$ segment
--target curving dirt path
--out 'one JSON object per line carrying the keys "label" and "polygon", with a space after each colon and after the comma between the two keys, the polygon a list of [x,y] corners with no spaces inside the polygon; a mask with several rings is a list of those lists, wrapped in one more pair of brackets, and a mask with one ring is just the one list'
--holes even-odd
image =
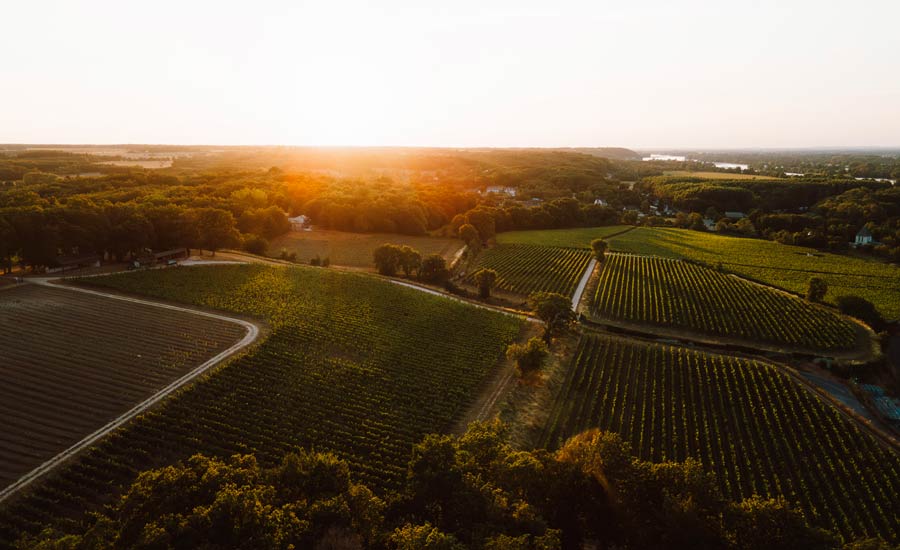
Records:
{"label": "curving dirt path", "polygon": [[237,324],[245,328],[247,332],[241,340],[201,364],[106,424],[26,474],[0,491],[0,503],[11,497],[67,460],[85,449],[138,415],[148,410],[174,392],[203,374],[208,370],[252,344],[260,336],[260,327],[252,322],[219,314],[136,298],[77,287],[53,284],[56,278],[28,278],[26,284],[35,284],[98,296],[106,298],[181,312]]}

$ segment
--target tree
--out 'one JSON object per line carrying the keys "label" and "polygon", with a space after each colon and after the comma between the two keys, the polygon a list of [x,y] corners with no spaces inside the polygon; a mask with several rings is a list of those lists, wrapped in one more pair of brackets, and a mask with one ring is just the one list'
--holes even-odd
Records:
{"label": "tree", "polygon": [[529,306],[534,314],[545,323],[544,334],[544,340],[549,343],[553,335],[564,330],[574,318],[574,314],[571,308],[571,301],[566,297],[558,293],[546,292],[535,292],[530,295],[528,299]]}
{"label": "tree", "polygon": [[875,330],[879,330],[882,328],[884,321],[880,313],[872,303],[860,297],[851,295],[837,297],[836,303],[842,313],[854,317],[863,321]]}
{"label": "tree", "polygon": [[837,547],[835,538],[825,531],[811,527],[801,512],[791,508],[783,498],[773,499],[765,499],[755,496],[738,503],[733,503],[726,509],[726,525],[730,533],[732,546],[739,549],[749,549],[765,548],[775,550],[816,549],[826,550]]}
{"label": "tree", "polygon": [[483,208],[478,208],[465,213],[466,223],[474,226],[477,231],[479,236],[483,241],[491,238],[496,234],[496,223],[494,217],[491,212]]}
{"label": "tree", "polygon": [[506,358],[516,361],[516,369],[519,377],[525,377],[541,368],[544,360],[548,356],[549,351],[545,342],[539,338],[532,337],[524,345],[514,343],[508,346],[506,352]]}
{"label": "tree", "polygon": [[419,269],[422,261],[421,254],[416,250],[408,246],[404,245],[400,247],[398,258],[399,267],[403,270],[405,277],[411,277],[413,272]]}
{"label": "tree", "polygon": [[446,265],[446,260],[440,254],[431,254],[424,258],[419,269],[419,278],[424,281],[435,283],[441,283],[447,279],[449,275]]}
{"label": "tree", "polygon": [[194,211],[199,237],[199,248],[210,250],[214,255],[218,249],[235,246],[240,243],[240,235],[235,226],[235,220],[231,212],[215,208],[203,208]]}
{"label": "tree", "polygon": [[252,254],[263,256],[265,255],[269,245],[268,241],[263,237],[256,235],[249,235],[244,239],[243,246],[244,250]]}
{"label": "tree", "polygon": [[486,299],[490,297],[492,288],[493,288],[498,277],[497,272],[491,269],[481,269],[475,274],[474,278],[479,288],[479,295],[482,299]]}
{"label": "tree", "polygon": [[375,249],[373,253],[374,258],[374,262],[379,273],[388,276],[394,276],[400,267],[402,255],[402,251],[399,246],[391,244],[382,244]]}
{"label": "tree", "polygon": [[426,524],[418,525],[407,524],[395,530],[390,537],[393,549],[400,550],[465,550],[466,547],[462,544],[452,535],[443,532],[426,521]]}
{"label": "tree", "polygon": [[827,293],[828,288],[825,280],[819,277],[811,277],[808,283],[808,287],[806,296],[809,301],[814,302],[821,302]]}
{"label": "tree", "polygon": [[348,464],[332,455],[302,451],[285,456],[280,465],[270,470],[260,468],[253,455],[236,455],[225,461],[197,454],[183,463],[141,473],[123,497],[91,526],[84,535],[64,537],[44,547],[77,549],[110,548],[242,548],[253,549],[286,548],[312,548],[336,539],[352,542],[351,548],[360,548],[372,544],[381,531],[384,503],[368,489],[351,481]]}
{"label": "tree", "polygon": [[475,248],[479,247],[481,243],[481,238],[477,229],[472,224],[465,224],[459,227],[458,234],[459,238],[465,242],[469,246]]}
{"label": "tree", "polygon": [[590,244],[592,250],[595,258],[599,262],[603,262],[608,246],[607,242],[602,239],[593,239]]}

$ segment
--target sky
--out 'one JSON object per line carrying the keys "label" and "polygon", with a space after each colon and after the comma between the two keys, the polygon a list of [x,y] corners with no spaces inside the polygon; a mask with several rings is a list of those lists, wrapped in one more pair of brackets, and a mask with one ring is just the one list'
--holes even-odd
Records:
{"label": "sky", "polygon": [[853,146],[900,146],[900,4],[897,0],[661,1],[509,1],[483,0],[273,1],[1,0],[0,143],[112,143],[570,147],[701,148]]}

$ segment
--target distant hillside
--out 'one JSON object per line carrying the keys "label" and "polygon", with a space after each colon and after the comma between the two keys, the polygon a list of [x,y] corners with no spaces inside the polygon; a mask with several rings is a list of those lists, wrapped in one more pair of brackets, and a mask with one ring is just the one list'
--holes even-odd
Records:
{"label": "distant hillside", "polygon": [[575,152],[617,160],[639,160],[642,158],[640,154],[632,150],[618,147],[599,147],[591,148],[588,147],[584,148],[566,148],[558,150]]}

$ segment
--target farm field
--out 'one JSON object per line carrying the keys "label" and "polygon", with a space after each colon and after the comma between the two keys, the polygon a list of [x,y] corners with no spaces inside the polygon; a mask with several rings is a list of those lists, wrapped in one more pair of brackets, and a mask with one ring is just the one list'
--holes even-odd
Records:
{"label": "farm field", "polygon": [[284,248],[288,253],[295,252],[299,262],[306,263],[317,255],[321,258],[328,257],[333,265],[374,269],[373,256],[374,249],[385,243],[410,246],[419,251],[422,255],[439,254],[446,258],[448,263],[463,246],[462,240],[452,238],[402,235],[398,234],[366,234],[327,230],[315,230],[311,231],[293,231],[273,240],[270,244],[268,254],[277,257]]}
{"label": "farm field", "polygon": [[775,177],[747,174],[730,173],[711,171],[697,171],[676,170],[672,171],[665,171],[663,175],[668,176],[693,177],[714,180],[767,180],[769,181],[783,179]]}
{"label": "farm field", "polygon": [[246,330],[240,325],[197,315],[59,289],[28,284],[0,291],[0,411],[0,490],[149,397],[190,370],[240,340]]}
{"label": "farm field", "polygon": [[844,295],[856,295],[871,301],[888,320],[900,319],[900,268],[879,261],[819,252],[808,248],[785,245],[772,241],[734,237],[673,228],[650,228],[640,227],[611,239],[610,246],[613,251],[655,255],[666,257],[693,259],[712,265],[722,262],[725,269],[736,274],[800,294],[805,293],[809,277],[820,276],[827,282],[829,289],[825,302],[833,303],[837,297]]}
{"label": "farm field", "polygon": [[609,253],[604,261],[590,311],[596,318],[687,329],[705,334],[815,351],[838,351],[851,350],[863,344],[860,327],[823,307],[809,303],[805,300],[711,269],[680,260],[615,253]]}
{"label": "farm field", "polygon": [[726,497],[738,500],[756,494],[766,497],[780,495],[799,506],[817,525],[834,529],[847,537],[880,536],[895,543],[899,540],[896,499],[900,491],[900,458],[789,376],[768,363],[709,354],[678,347],[644,343],[586,334],[580,341],[566,378],[557,395],[543,438],[546,445],[553,448],[565,438],[593,427],[620,433],[640,457],[655,461],[698,459],[715,475]]}
{"label": "farm field", "polygon": [[117,487],[131,482],[137,472],[182,460],[198,452],[225,458],[236,453],[254,453],[262,464],[271,464],[299,446],[334,452],[349,462],[355,478],[380,491],[395,487],[403,480],[410,449],[424,434],[447,430],[473,403],[487,377],[494,373],[507,345],[519,336],[522,320],[417,291],[365,275],[313,268],[251,265],[224,265],[138,272],[89,279],[95,285],[265,318],[272,332],[266,341],[101,443],[95,449],[62,468],[28,495],[0,511],[0,541],[10,539],[23,529],[37,529],[61,517],[77,517],[114,497]]}
{"label": "farm field", "polygon": [[477,260],[477,264],[471,271],[466,280],[469,284],[475,284],[474,275],[480,268],[493,269],[498,273],[497,288],[510,292],[526,295],[536,291],[554,292],[568,296],[572,296],[591,259],[591,253],[585,249],[524,245],[500,244],[482,251]]}
{"label": "farm field", "polygon": [[588,248],[592,240],[598,238],[606,239],[613,235],[632,229],[632,226],[624,225],[567,229],[529,230],[502,232],[496,235],[496,243],[501,244],[522,244],[542,246]]}
{"label": "farm field", "polygon": [[714,266],[721,262],[725,270],[753,280],[781,288],[797,294],[805,294],[809,277],[818,276],[826,280],[829,288],[825,301],[834,304],[837,297],[844,295],[856,295],[872,302],[887,320],[900,320],[900,268],[874,260],[820,252],[809,248],[785,245],[772,241],[744,238],[673,228],[636,227],[629,231],[609,237],[602,235],[612,227],[532,231],[509,232],[498,234],[498,242],[510,243],[551,244],[566,243],[565,246],[589,248],[590,241],[595,238],[608,238],[611,251],[695,260]]}

